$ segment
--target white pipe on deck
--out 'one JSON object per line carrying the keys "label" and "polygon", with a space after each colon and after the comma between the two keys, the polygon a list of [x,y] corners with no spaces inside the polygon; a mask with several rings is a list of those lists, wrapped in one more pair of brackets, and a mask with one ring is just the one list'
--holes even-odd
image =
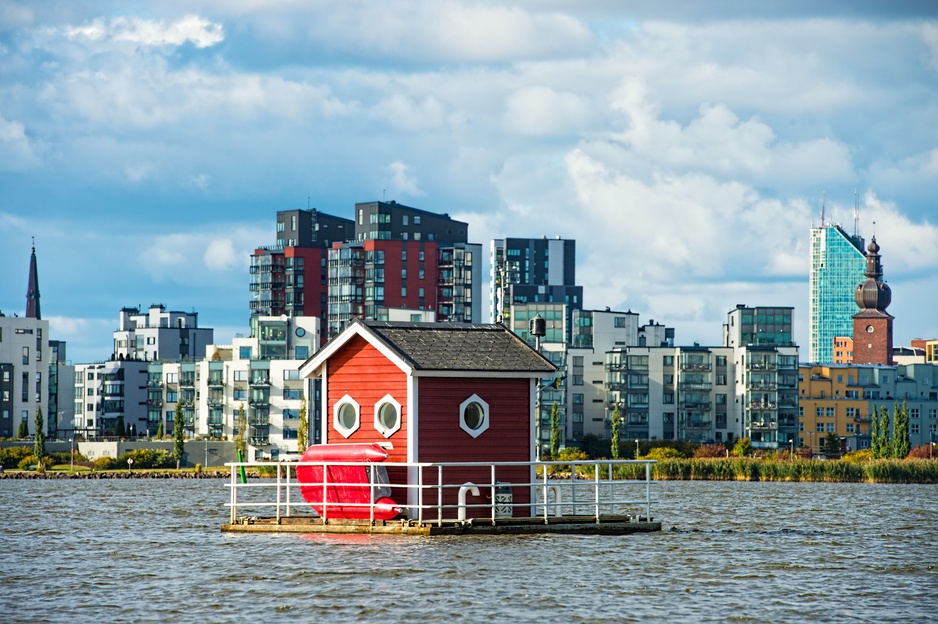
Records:
{"label": "white pipe on deck", "polygon": [[461,486],[458,493],[458,505],[457,520],[466,520],[466,503],[467,493],[470,493],[474,496],[479,496],[480,492],[477,486],[470,482],[468,482]]}

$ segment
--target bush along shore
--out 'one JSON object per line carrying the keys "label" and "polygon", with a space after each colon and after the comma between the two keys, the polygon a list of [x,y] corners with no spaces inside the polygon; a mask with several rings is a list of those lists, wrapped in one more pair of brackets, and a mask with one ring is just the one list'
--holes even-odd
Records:
{"label": "bush along shore", "polygon": [[[660,459],[652,468],[652,478],[658,480],[776,481],[781,482],[908,483],[931,484],[938,483],[938,460],[891,460],[885,459],[854,462],[843,460],[800,459],[788,460],[772,460],[732,457],[728,458],[676,458]],[[615,467],[614,476],[623,479],[635,479],[644,478],[644,465],[623,465]],[[577,472],[591,473],[591,469]]]}
{"label": "bush along shore", "polygon": [[230,472],[224,471],[195,471],[191,469],[171,470],[107,470],[99,471],[83,470],[71,472],[67,470],[46,470],[42,471],[30,470],[17,470],[0,472],[0,479],[82,479],[86,480],[105,479],[196,479],[219,478],[230,478]]}

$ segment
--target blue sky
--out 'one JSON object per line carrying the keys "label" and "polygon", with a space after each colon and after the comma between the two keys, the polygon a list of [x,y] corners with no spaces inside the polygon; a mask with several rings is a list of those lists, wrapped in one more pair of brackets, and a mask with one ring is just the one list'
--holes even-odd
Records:
{"label": "blue sky", "polygon": [[575,238],[578,246],[578,276],[588,308],[629,309],[676,328],[679,343],[719,344],[725,314],[737,304],[795,306],[797,339],[807,353],[809,228],[820,219],[822,193],[828,217],[853,230],[854,193],[860,198],[860,234],[877,236],[893,298],[897,344],[938,335],[938,12],[932,2],[855,2],[817,9],[814,2],[574,2],[206,0],[103,2],[0,1],[0,311],[23,314],[31,238],[36,237],[44,317],[75,363],[107,358],[120,307],[163,303],[173,310],[199,311],[201,325],[215,327],[217,343],[248,331],[248,261],[253,247],[273,243],[276,210],[311,207],[350,218],[354,202],[386,198],[467,221],[472,243],[503,236]]}

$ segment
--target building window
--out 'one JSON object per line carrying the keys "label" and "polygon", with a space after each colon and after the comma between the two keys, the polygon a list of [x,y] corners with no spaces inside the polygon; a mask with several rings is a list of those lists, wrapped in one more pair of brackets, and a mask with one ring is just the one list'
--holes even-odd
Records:
{"label": "building window", "polygon": [[816,417],[823,417],[824,413],[824,408],[822,407],[817,407],[816,410]]}
{"label": "building window", "polygon": [[834,433],[835,429],[835,423],[827,423],[827,432],[830,433]]}
{"label": "building window", "polygon": [[920,424],[918,423],[911,423],[910,426],[910,433],[914,435],[918,435],[920,432]]}
{"label": "building window", "polygon": [[918,408],[909,408],[909,417],[912,419],[918,419],[920,416],[920,409]]}
{"label": "building window", "polygon": [[846,432],[849,433],[854,433],[854,424],[852,423],[847,423],[846,426]]}
{"label": "building window", "polygon": [[401,405],[389,394],[382,398],[379,402],[375,404],[375,412],[374,423],[375,429],[387,438],[401,429]]}
{"label": "building window", "polygon": [[245,359],[243,360],[251,359],[251,346],[241,346],[239,350],[239,355],[240,359]]}
{"label": "building window", "polygon": [[719,366],[725,366],[727,365],[726,356],[718,355],[716,357],[716,365]]}
{"label": "building window", "polygon": [[246,370],[234,370],[233,373],[233,380],[237,382],[238,381],[247,381],[248,377],[248,374]]}
{"label": "building window", "polygon": [[358,403],[348,395],[346,395],[336,403],[334,407],[333,426],[343,437],[347,438],[357,431],[360,425],[360,407]]}
{"label": "building window", "polygon": [[459,422],[460,428],[474,438],[476,438],[487,430],[489,426],[489,404],[476,394],[474,394],[461,403],[460,407]]}
{"label": "building window", "polygon": [[614,317],[614,327],[617,328],[625,328],[626,326],[626,318],[624,317]]}

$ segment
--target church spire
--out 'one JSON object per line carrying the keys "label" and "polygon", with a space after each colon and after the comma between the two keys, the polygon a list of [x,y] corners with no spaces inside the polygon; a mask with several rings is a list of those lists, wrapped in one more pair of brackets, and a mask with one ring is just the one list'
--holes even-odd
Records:
{"label": "church spire", "polygon": [[25,317],[30,318],[41,319],[40,302],[36,253],[34,238],[29,268],[26,310]]}

